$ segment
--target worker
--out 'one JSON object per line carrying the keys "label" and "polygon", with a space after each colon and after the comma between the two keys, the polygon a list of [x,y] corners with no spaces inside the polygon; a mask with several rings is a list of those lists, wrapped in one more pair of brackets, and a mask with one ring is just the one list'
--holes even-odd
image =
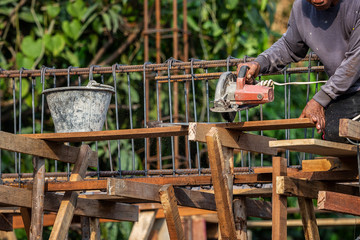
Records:
{"label": "worker", "polygon": [[293,4],[287,30],[285,34],[267,50],[261,54],[252,62],[238,65],[238,71],[243,64],[249,67],[246,78],[249,81],[260,73],[270,73],[279,71],[292,62],[296,62],[304,58],[310,49],[319,57],[329,78],[326,83],[321,88],[306,105],[299,118],[310,118],[315,125],[318,133],[323,132],[326,140],[345,142],[344,138],[339,137],[339,118],[346,118],[352,119],[360,114],[360,0],[295,0]]}

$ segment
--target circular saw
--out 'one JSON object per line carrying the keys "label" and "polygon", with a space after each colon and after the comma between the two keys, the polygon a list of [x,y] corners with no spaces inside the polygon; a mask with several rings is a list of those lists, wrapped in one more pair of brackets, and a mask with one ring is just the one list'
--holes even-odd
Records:
{"label": "circular saw", "polygon": [[237,112],[243,110],[258,106],[260,104],[271,102],[274,100],[274,91],[273,87],[258,85],[246,84],[246,78],[245,78],[248,68],[249,67],[245,65],[241,67],[237,77],[236,75],[230,72],[226,72],[222,73],[217,83],[215,91],[214,103],[214,107],[210,109],[213,112],[219,112],[226,121],[231,122],[234,120]]}

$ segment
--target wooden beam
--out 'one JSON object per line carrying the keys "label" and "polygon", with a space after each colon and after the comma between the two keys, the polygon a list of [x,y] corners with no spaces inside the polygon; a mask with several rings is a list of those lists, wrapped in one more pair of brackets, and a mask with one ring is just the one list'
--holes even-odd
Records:
{"label": "wooden beam", "polygon": [[337,171],[317,172],[302,172],[302,171],[293,173],[289,173],[288,176],[293,177],[293,178],[304,179],[312,181],[326,181],[347,182],[353,182],[358,180],[358,173],[357,169],[352,169],[354,170],[344,171]]}
{"label": "wooden beam", "polygon": [[169,127],[147,128],[128,129],[116,130],[85,132],[57,133],[28,134],[21,135],[31,138],[40,139],[49,141],[62,142],[71,142],[94,141],[116,140],[125,139],[152,138],[162,137],[179,136],[184,136],[188,134],[188,128],[185,126],[173,126]]}
{"label": "wooden beam", "polygon": [[218,127],[235,130],[242,131],[250,131],[273,130],[287,129],[304,128],[312,128],[316,125],[309,119],[305,118],[299,119],[301,118],[295,118],[293,119],[287,119],[271,120],[253,121],[226,123],[209,124],[205,123],[190,123],[189,127],[194,124],[198,124],[207,125],[211,128],[212,127]]}
{"label": "wooden beam", "polygon": [[[286,224],[287,218],[287,197],[285,196],[278,195],[275,188],[273,188],[272,205],[272,211],[273,215],[272,220],[272,239],[280,240],[284,239],[285,240],[287,239],[287,228]],[[285,158],[277,157],[273,157],[273,185],[277,185],[277,176],[286,176],[287,165],[287,161]]]}
{"label": "wooden beam", "polygon": [[131,233],[129,237],[129,240],[146,240],[148,239],[155,221],[156,214],[157,210],[152,210],[154,211],[141,211],[139,215],[139,221],[134,223]]}
{"label": "wooden beam", "polygon": [[340,193],[325,191],[320,191],[318,195],[318,209],[336,212],[353,215],[358,216],[360,216],[360,197],[358,196],[354,196]]}
{"label": "wooden beam", "polygon": [[342,160],[338,158],[334,158],[328,157],[329,158],[324,158],[308,160],[303,160],[302,163],[302,171],[305,172],[328,171],[337,171],[352,170],[357,168],[357,164],[355,162]]}
{"label": "wooden beam", "polygon": [[278,176],[276,182],[276,193],[281,195],[303,197],[307,198],[316,199],[319,191],[332,191],[336,192],[349,194],[354,195],[359,195],[359,188],[353,186],[342,184],[338,184],[330,182],[314,181],[310,181],[301,179],[291,178],[293,177]]}
{"label": "wooden beam", "polygon": [[[122,221],[133,221],[133,222],[138,220],[138,206],[134,205],[112,202],[113,201],[98,200],[86,199],[78,198],[77,205],[74,214],[80,216],[85,216],[94,217],[117,220]],[[12,187],[1,185],[0,188],[0,203],[6,204],[12,206],[17,206],[22,207],[31,208],[31,202],[32,194],[31,190],[20,188]],[[51,193],[45,193],[44,204],[44,211],[57,212],[58,210],[62,199],[62,195]]]}
{"label": "wooden beam", "polygon": [[20,210],[23,223],[26,234],[28,238],[29,240],[30,238],[30,233],[31,217],[31,210],[32,209],[28,208],[21,207]]}
{"label": "wooden beam", "polygon": [[225,168],[225,161],[222,148],[222,143],[220,139],[218,129],[216,128],[211,128],[209,132],[206,135],[206,140],[208,148],[208,153],[212,176],[213,178],[213,184],[214,190],[220,229],[222,239],[236,239],[235,224],[232,209],[232,204],[228,182],[226,169]]}
{"label": "wooden beam", "polygon": [[[160,185],[144,183],[137,182],[133,182],[122,179],[108,178],[108,194],[114,196],[120,196],[153,201],[160,202],[160,197],[158,193],[162,186]],[[186,206],[191,207],[212,210],[216,210],[216,207],[214,199],[214,194],[199,191],[195,191],[182,188],[174,188],[174,192],[177,199],[178,204],[182,206]]]}
{"label": "wooden beam", "polygon": [[[218,133],[222,146],[237,149],[253,152],[262,153],[270,155],[277,155],[277,150],[273,148],[269,148],[269,142],[276,140],[273,138],[265,137],[263,136],[246,133],[239,131],[229,130],[222,128],[218,128]],[[211,130],[211,125],[203,124],[192,123],[189,127],[189,140],[193,141],[206,142],[206,134]]]}
{"label": "wooden beam", "polygon": [[176,199],[172,185],[164,185],[159,191],[162,207],[163,205],[164,212],[166,219],[167,224],[170,238],[172,240],[185,240],[185,236],[183,230],[177,205]]}
{"label": "wooden beam", "polygon": [[90,240],[100,240],[101,235],[100,230],[100,223],[99,218],[90,218]]}
{"label": "wooden beam", "polygon": [[351,139],[354,140],[360,141],[360,122],[351,120],[349,119],[340,119],[339,126],[339,136],[342,137],[346,137]]}
{"label": "wooden beam", "polygon": [[13,231],[13,215],[5,213],[0,213],[0,231]]}
{"label": "wooden beam", "polygon": [[300,209],[303,224],[303,228],[305,237],[306,240],[320,240],[320,238],[317,224],[314,210],[314,206],[311,198],[308,198],[298,197],[298,202]]}
{"label": "wooden beam", "polygon": [[[360,219],[358,218],[318,218],[317,221],[317,225],[320,227],[331,227],[350,226],[356,226],[360,225]],[[271,228],[272,226],[272,222],[270,221],[258,220],[251,220],[253,221],[248,221],[248,228]],[[302,225],[302,220],[300,219],[289,219],[291,220],[287,220],[287,227],[301,227]]]}
{"label": "wooden beam", "polygon": [[234,213],[236,233],[237,235],[237,239],[242,240],[247,240],[247,224],[246,205],[246,198],[242,197],[244,198],[236,199],[233,202]]}
{"label": "wooden beam", "polygon": [[31,240],[36,239],[42,239],[43,227],[43,222],[44,200],[44,196],[45,174],[45,159],[37,157],[33,157],[34,173],[34,180],[32,194],[31,206],[32,210],[31,214],[30,237]]}
{"label": "wooden beam", "polygon": [[82,240],[89,240],[90,238],[90,218],[88,217],[80,217],[81,231],[81,236]]}
{"label": "wooden beam", "polygon": [[[79,148],[57,143],[53,143],[46,141],[38,139],[34,139],[1,131],[0,132],[0,149],[27,154],[44,158],[56,160],[69,163],[75,163],[79,152]],[[91,157],[89,160],[89,166],[97,166],[97,153],[93,152]]]}
{"label": "wooden beam", "polygon": [[280,148],[287,149],[292,151],[301,152],[316,154],[324,156],[343,157],[351,157],[356,156],[357,152],[356,150],[356,146],[349,144],[340,143],[328,141],[317,139],[294,139],[292,140],[284,140],[270,141],[268,146],[275,148]]}
{"label": "wooden beam", "polygon": [[[74,213],[76,206],[79,193],[75,191],[66,191],[61,202],[60,208],[59,208],[51,234],[49,239],[53,240],[60,239],[66,239],[68,234],[69,229]],[[88,145],[82,145],[76,162],[73,170],[70,177],[70,182],[75,181],[79,181],[83,179],[86,173],[88,165],[88,160],[91,156],[92,150]]]}

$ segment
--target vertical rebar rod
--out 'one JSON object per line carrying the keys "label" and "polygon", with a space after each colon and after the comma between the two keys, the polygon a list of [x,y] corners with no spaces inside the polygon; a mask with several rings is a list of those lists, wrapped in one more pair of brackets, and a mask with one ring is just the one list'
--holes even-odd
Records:
{"label": "vertical rebar rod", "polygon": [[[191,58],[191,74],[192,88],[193,100],[194,118],[195,122],[197,122],[197,115],[196,98],[195,84],[194,77],[194,70],[193,66],[194,58]],[[199,144],[200,143],[196,142],[197,159],[198,167],[198,172],[200,176],[201,174],[200,155],[199,148]]]}
{"label": "vertical rebar rod", "polygon": [[[112,158],[111,147],[111,143],[109,139],[107,142],[108,147],[109,159],[110,167],[110,171],[114,171]],[[104,74],[103,74],[100,75],[101,83],[102,84],[106,83],[104,81]],[[105,120],[105,130],[109,130],[108,128],[107,117],[106,115]]]}
{"label": "vertical rebar rod", "polygon": [[148,10],[149,12],[148,5],[148,0],[144,0],[144,58],[145,62],[149,61],[149,38],[148,31],[149,19]]}
{"label": "vertical rebar rod", "polygon": [[[185,110],[185,119],[186,123],[189,123],[189,113],[188,96],[188,83],[186,80],[184,83],[184,92]],[[187,146],[188,152],[187,150],[188,164],[190,169],[192,168],[191,157],[191,152],[190,141],[187,137]],[[184,69],[184,74],[186,74],[186,72]]]}
{"label": "vertical rebar rod", "polygon": [[188,34],[187,17],[187,0],[183,0],[183,41],[184,45],[183,49],[184,53],[184,61],[188,61],[189,57],[188,54],[189,49],[188,42]]}
{"label": "vertical rebar rod", "polygon": [[[207,114],[207,121],[209,124],[210,120],[210,112],[209,108],[210,110],[209,97],[209,82],[207,78],[205,82],[206,92],[206,102],[207,106],[206,104]],[[206,75],[208,73],[208,69],[206,67],[205,71]]]}
{"label": "vertical rebar rod", "polygon": [[[117,86],[116,69],[117,69],[119,65],[117,63],[112,66],[112,74],[113,78],[114,88],[115,94],[114,92],[115,104],[115,109],[116,125],[116,129],[119,130],[119,121],[118,104]],[[121,176],[121,169],[122,171],[121,164],[121,153],[120,144],[120,140],[117,140],[118,158],[118,171],[120,178]]]}
{"label": "vertical rebar rod", "polygon": [[[289,85],[288,90],[288,109],[287,113],[288,113],[287,119],[290,119],[291,117],[291,85]],[[289,72],[288,77],[288,81],[290,84],[291,80],[291,75]],[[289,140],[291,136],[290,135],[290,129],[285,130],[288,132],[288,138]],[[290,165],[290,154],[289,152],[288,165],[289,167]]]}
{"label": "vertical rebar rod", "polygon": [[[260,104],[260,120],[263,121],[263,104]],[[260,155],[260,164],[262,168],[263,166],[263,161],[264,155],[262,152]],[[263,130],[261,130],[260,133],[261,136],[263,136]],[[259,81],[260,83],[261,81],[261,76],[258,77]]]}
{"label": "vertical rebar rod", "polygon": [[[53,88],[56,88],[56,84],[57,80],[56,81],[56,76],[57,75],[53,74]],[[55,172],[59,171],[58,170],[58,162],[56,159],[54,163],[55,165]]]}
{"label": "vertical rebar rod", "polygon": [[[22,67],[19,72],[19,124],[19,134],[21,134],[22,130],[22,75],[24,68]],[[21,153],[18,153],[18,181],[20,185],[21,183]]]}
{"label": "vertical rebar rod", "polygon": [[156,24],[156,59],[156,63],[160,63],[161,62],[161,58],[160,53],[161,55],[161,36],[160,32],[161,24],[160,26],[161,16],[161,5],[160,0],[155,0],[155,6]]}
{"label": "vertical rebar rod", "polygon": [[[161,122],[160,121],[160,95],[159,90],[161,86],[161,85],[157,79],[156,84],[156,94],[157,112],[157,121]],[[159,163],[159,167],[161,171],[162,169],[162,151],[161,138],[159,137],[157,138],[158,142],[158,149]],[[158,70],[156,73],[156,76],[158,76]]]}
{"label": "vertical rebar rod", "polygon": [[[17,113],[16,108],[16,87],[15,78],[13,78],[13,87],[12,91],[13,97],[13,110],[14,126],[14,134],[18,133],[17,132],[17,122],[16,118],[17,120],[16,111]],[[17,160],[17,154],[18,153],[14,152],[14,159],[15,163],[14,168],[16,174],[18,172],[17,167],[18,167]]]}
{"label": "vertical rebar rod", "polygon": [[[129,110],[130,124],[130,128],[133,129],[133,121],[132,106],[131,91],[130,78],[130,74],[131,73],[127,72],[127,76],[128,94],[128,102]],[[131,141],[132,151],[132,158],[133,166],[135,166],[135,155],[134,144],[134,140],[132,137]]]}
{"label": "vertical rebar rod", "polygon": [[[288,108],[287,107],[288,102],[287,95],[287,85],[285,85],[284,90],[284,117],[286,120],[288,115],[287,112]],[[287,70],[285,67],[284,74],[284,83],[287,83]],[[289,164],[289,152],[287,149],[285,152],[285,156],[288,162],[288,166]],[[288,132],[285,128],[285,139],[287,140],[289,139]]]}
{"label": "vertical rebar rod", "polygon": [[[170,123],[173,123],[172,106],[172,97],[171,80],[170,82],[171,75],[170,71],[172,63],[173,60],[171,58],[168,63],[168,71],[167,69],[168,75],[168,85],[169,103],[169,107]],[[174,138],[175,137],[171,136],[171,142],[172,158],[173,172],[174,176],[176,172],[175,160],[174,143]]]}
{"label": "vertical rebar rod", "polygon": [[[144,128],[148,127],[147,126],[147,97],[146,80],[146,65],[150,63],[149,62],[145,62],[143,66],[143,93],[144,97],[143,101],[144,105]],[[145,138],[144,141],[145,148],[144,149],[145,157],[144,155],[145,163],[144,165],[145,175],[147,175],[147,168],[148,170],[147,163],[148,159],[147,158],[148,150],[147,145],[148,147],[147,138]],[[133,165],[133,170],[135,170],[134,167]]]}

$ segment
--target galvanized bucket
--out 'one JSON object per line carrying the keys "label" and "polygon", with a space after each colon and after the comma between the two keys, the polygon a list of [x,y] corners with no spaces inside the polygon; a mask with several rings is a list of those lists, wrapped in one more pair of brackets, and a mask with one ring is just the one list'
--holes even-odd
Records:
{"label": "galvanized bucket", "polygon": [[91,80],[87,86],[83,86],[75,87],[77,86],[55,88],[44,90],[43,93],[46,97],[47,102],[52,116],[55,128],[55,132],[59,133],[64,132],[77,132],[100,131],[102,130],[112,95],[115,89],[111,86],[100,84],[93,80]]}

